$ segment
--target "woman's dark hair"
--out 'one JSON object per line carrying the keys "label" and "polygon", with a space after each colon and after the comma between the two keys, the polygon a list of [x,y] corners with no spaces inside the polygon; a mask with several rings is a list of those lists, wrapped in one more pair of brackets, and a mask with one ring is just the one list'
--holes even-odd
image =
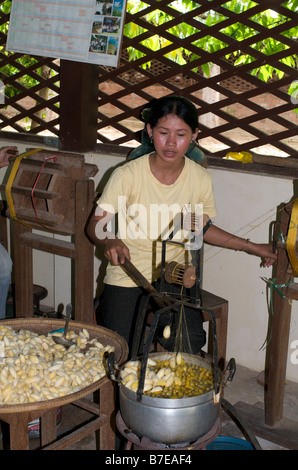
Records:
{"label": "woman's dark hair", "polygon": [[[191,101],[183,97],[171,95],[154,100],[142,111],[142,118],[145,124],[145,127],[142,132],[142,144],[138,147],[132,150],[128,156],[128,160],[132,160],[155,150],[154,143],[150,139],[146,127],[149,123],[153,129],[155,127],[159,119],[171,114],[175,115],[184,121],[191,129],[193,133],[199,128],[198,118],[198,114],[197,110]],[[193,141],[186,153],[186,156],[199,163],[205,160],[205,155]]]}
{"label": "woman's dark hair", "polygon": [[175,115],[185,122],[192,130],[192,132],[195,132],[199,125],[198,122],[198,114],[197,110],[191,101],[185,98],[178,96],[167,96],[153,101],[151,106],[148,110],[147,115],[145,109],[143,113],[143,118],[146,124],[150,124],[152,128],[155,127],[159,119],[171,114]]}

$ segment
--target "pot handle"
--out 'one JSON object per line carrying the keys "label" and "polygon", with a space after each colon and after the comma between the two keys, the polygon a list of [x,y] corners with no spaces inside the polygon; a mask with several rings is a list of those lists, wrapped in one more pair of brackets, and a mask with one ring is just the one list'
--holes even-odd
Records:
{"label": "pot handle", "polygon": [[107,376],[112,380],[119,382],[122,380],[118,377],[120,371],[114,352],[109,352],[111,353],[105,353],[103,357],[103,361]]}
{"label": "pot handle", "polygon": [[236,363],[235,358],[231,358],[228,363],[224,375],[225,377],[223,381],[223,385],[225,386],[229,384],[232,381],[236,371]]}

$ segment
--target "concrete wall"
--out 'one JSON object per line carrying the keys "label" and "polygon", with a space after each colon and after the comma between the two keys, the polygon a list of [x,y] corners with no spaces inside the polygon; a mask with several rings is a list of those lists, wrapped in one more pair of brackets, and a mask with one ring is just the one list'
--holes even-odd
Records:
{"label": "concrete wall", "polygon": [[[264,365],[265,351],[261,349],[267,334],[268,317],[269,313],[266,294],[267,284],[262,278],[271,278],[273,269],[260,267],[260,259],[243,253],[225,250],[205,245],[204,262],[204,288],[229,300],[228,357],[235,357],[237,363],[260,371]],[[214,180],[214,187],[218,210],[218,215],[215,220],[216,224],[226,230],[260,243],[267,242],[269,238],[269,223],[275,220],[277,209],[280,203],[289,201],[293,195],[293,181],[286,179],[231,172],[220,170],[211,170]],[[298,303],[293,300],[291,328],[288,355],[288,378],[298,382],[298,366],[293,359],[295,352],[291,347],[298,338],[298,327],[297,323]]]}
{"label": "concrete wall", "polygon": [[[261,268],[259,259],[244,253],[231,251],[205,245],[204,252],[204,268],[203,285],[205,289],[229,300],[228,358],[235,357],[237,363],[260,372],[264,367],[265,351],[261,348],[267,335],[268,311],[266,293],[267,284],[261,277],[270,278],[272,275],[272,268]],[[262,176],[214,169],[210,169],[214,179],[214,187],[218,210],[218,215],[214,222],[223,229],[258,242],[267,242],[269,237],[269,223],[275,219],[277,208],[281,203],[289,201],[293,195],[293,183],[292,179]],[[71,300],[70,261],[64,258],[40,252],[34,252],[34,282],[48,288],[49,295],[43,302],[56,308],[61,303],[65,304]],[[294,342],[298,340],[298,302],[293,301],[292,310],[292,320],[288,353],[287,376],[288,380],[298,381],[297,348]],[[96,187],[101,190],[112,168],[123,161],[122,157],[110,155],[88,154],[85,161],[98,165],[99,171],[95,178]],[[101,255],[96,249],[95,258],[95,277],[94,292],[101,288]],[[3,168],[0,172],[0,182],[5,174]],[[25,151],[25,146],[19,145],[20,152]],[[1,146],[6,144],[2,141]]]}

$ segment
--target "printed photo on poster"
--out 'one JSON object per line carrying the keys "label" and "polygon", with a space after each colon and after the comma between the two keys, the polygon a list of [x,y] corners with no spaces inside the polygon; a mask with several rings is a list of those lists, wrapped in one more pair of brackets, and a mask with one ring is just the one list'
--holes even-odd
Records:
{"label": "printed photo on poster", "polygon": [[34,1],[30,0],[14,0],[12,4],[6,49],[12,52],[71,60],[79,62],[85,62],[115,67],[118,65],[121,46],[126,6],[126,0],[72,0],[72,2],[49,2],[45,0]]}
{"label": "printed photo on poster", "polygon": [[123,27],[123,18],[124,12],[123,8],[124,4],[123,0],[114,0],[113,2],[105,0],[96,0],[94,20],[92,27],[92,31],[89,52],[90,58],[94,54],[101,56],[101,60],[104,65],[110,65],[111,62],[116,59],[118,64],[121,44],[121,40]]}

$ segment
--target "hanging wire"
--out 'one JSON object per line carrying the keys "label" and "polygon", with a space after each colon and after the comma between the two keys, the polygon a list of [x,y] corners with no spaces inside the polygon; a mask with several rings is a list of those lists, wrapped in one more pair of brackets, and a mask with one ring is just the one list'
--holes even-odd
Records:
{"label": "hanging wire", "polygon": [[[271,214],[258,224],[252,227],[241,235],[242,238],[247,238],[247,235],[254,230],[260,227],[274,216],[275,215]],[[203,263],[204,264],[208,261],[209,261],[216,256],[226,249],[230,247],[228,243],[226,245],[221,248],[215,253],[204,260]],[[277,214],[275,214],[276,215],[287,208],[287,206],[288,206],[294,202],[295,201],[290,200],[289,202],[285,203],[285,205],[279,209],[277,210]],[[275,210],[276,209],[272,209],[272,211]]]}
{"label": "hanging wire", "polygon": [[182,285],[180,295],[182,301],[179,313],[176,313],[176,315],[179,315],[175,337],[174,348],[174,352],[179,353],[177,352],[182,352],[192,354],[192,350],[190,341],[189,337],[185,311],[183,301],[183,291],[184,289]]}

